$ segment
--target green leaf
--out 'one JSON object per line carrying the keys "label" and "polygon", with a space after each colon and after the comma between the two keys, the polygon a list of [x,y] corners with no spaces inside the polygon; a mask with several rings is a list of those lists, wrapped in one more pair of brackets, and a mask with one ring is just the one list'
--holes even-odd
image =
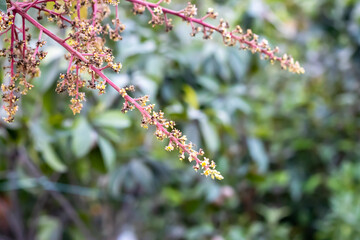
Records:
{"label": "green leaf", "polygon": [[128,165],[123,165],[121,168],[115,169],[116,170],[110,173],[111,174],[109,184],[109,192],[110,192],[112,196],[116,197],[120,196],[122,186],[126,180],[127,177]]}
{"label": "green leaf", "polygon": [[65,172],[67,169],[66,165],[63,164],[60,160],[52,147],[49,143],[45,143],[45,142],[41,145],[41,149],[40,150],[46,163],[54,170],[58,172]]}
{"label": "green leaf", "polygon": [[213,124],[210,123],[208,119],[205,116],[199,119],[200,123],[201,132],[205,143],[210,152],[214,153],[217,152],[220,146],[219,138],[215,128]]}
{"label": "green leaf", "polygon": [[321,183],[322,179],[320,174],[315,174],[308,179],[304,185],[304,192],[309,193],[313,193],[316,189]]}
{"label": "green leaf", "polygon": [[266,172],[268,168],[269,162],[268,156],[267,155],[263,144],[259,139],[255,138],[249,138],[247,139],[247,143],[250,153],[250,154],[254,161],[258,164],[259,168],[259,172],[262,173]]}
{"label": "green leaf", "polygon": [[187,85],[186,84],[183,88],[185,95],[183,100],[195,109],[199,109],[199,103],[197,97],[197,95],[195,91],[191,86]]}
{"label": "green leaf", "polygon": [[75,123],[75,128],[72,134],[72,151],[75,155],[76,157],[80,158],[86,155],[90,151],[92,146],[95,139],[94,138],[95,132],[94,134],[93,130],[87,121],[84,117],[79,117]]}
{"label": "green leaf", "polygon": [[268,207],[264,205],[260,205],[258,211],[265,219],[267,223],[274,225],[277,225],[280,221],[282,219],[290,214],[290,211],[288,207],[282,207],[278,208],[272,207]]}
{"label": "green leaf", "polygon": [[93,119],[93,123],[97,126],[102,127],[111,127],[120,129],[129,127],[131,124],[130,120],[129,119],[126,115],[119,111],[115,110],[111,111],[108,111],[104,113],[100,114]]}
{"label": "green leaf", "polygon": [[54,217],[44,215],[39,218],[38,222],[36,239],[43,240],[56,240],[61,239],[62,233],[62,229],[60,220],[59,220]]}
{"label": "green leaf", "polygon": [[134,180],[147,191],[149,191],[153,190],[154,186],[153,183],[154,177],[150,169],[149,168],[143,161],[139,160],[133,160],[130,164],[130,168],[131,174]]}
{"label": "green leaf", "polygon": [[311,139],[305,138],[298,138],[300,139],[295,139],[293,142],[293,148],[295,148],[297,150],[307,150],[313,148],[315,146],[315,142]]}
{"label": "green leaf", "polygon": [[114,142],[119,143],[122,141],[122,138],[120,134],[112,128],[99,128],[101,129],[97,129],[98,134],[104,136],[105,138]]}
{"label": "green leaf", "polygon": [[116,157],[116,153],[113,147],[109,141],[104,138],[100,137],[98,140],[98,144],[101,152],[102,158],[103,156],[104,163],[108,171],[111,171],[113,168],[115,164]]}
{"label": "green leaf", "polygon": [[183,198],[181,192],[179,190],[172,188],[168,187],[164,187],[162,192],[161,194],[163,198],[165,198],[168,203],[174,206],[178,206],[179,205],[183,202]]}
{"label": "green leaf", "polygon": [[6,0],[0,0],[0,11],[2,11],[6,13],[7,11],[7,5]]}
{"label": "green leaf", "polygon": [[244,231],[241,227],[237,226],[231,226],[229,229],[228,234],[226,239],[233,240],[244,240],[246,239],[244,232]]}
{"label": "green leaf", "polygon": [[50,134],[46,132],[44,128],[45,128],[46,124],[43,122],[37,121],[33,121],[30,125],[30,130],[35,146],[36,150],[40,152],[41,153],[46,164],[54,170],[58,172],[65,172],[67,169],[66,165],[64,165],[57,155],[50,143],[52,139]]}

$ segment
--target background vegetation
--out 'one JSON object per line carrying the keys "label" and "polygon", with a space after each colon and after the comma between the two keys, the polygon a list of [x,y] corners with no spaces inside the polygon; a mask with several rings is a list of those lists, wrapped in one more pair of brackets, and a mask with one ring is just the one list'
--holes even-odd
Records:
{"label": "background vegetation", "polygon": [[140,127],[140,115],[137,111],[124,115],[120,112],[122,100],[111,88],[103,97],[89,90],[85,108],[80,115],[73,116],[66,95],[56,95],[54,90],[59,73],[66,69],[66,64],[62,57],[65,52],[50,40],[47,45],[48,55],[43,64],[41,77],[34,80],[36,87],[22,99],[21,112],[13,124],[0,123],[0,239],[116,239],[120,240],[187,239],[235,240],[248,239],[330,239],[353,240],[360,239],[360,140],[360,81],[360,3],[355,0],[279,0],[215,1],[197,1],[201,13],[211,5],[234,26],[238,24],[257,33],[301,61],[307,71],[304,76],[290,74],[250,53],[224,47],[221,40],[204,41],[199,37],[194,39],[189,36],[190,27],[177,19],[173,33],[165,33],[161,26],[153,29],[147,24],[149,16],[132,17],[130,4],[122,1],[120,15],[127,27],[121,42],[110,44],[125,67],[119,75],[109,74],[119,85],[135,84],[138,95],[149,94],[153,102],[186,133],[191,141],[204,148],[216,162],[225,179],[221,181],[213,181],[195,173],[189,164],[178,161],[177,155],[164,151],[164,145],[155,140],[152,130],[146,131]]}

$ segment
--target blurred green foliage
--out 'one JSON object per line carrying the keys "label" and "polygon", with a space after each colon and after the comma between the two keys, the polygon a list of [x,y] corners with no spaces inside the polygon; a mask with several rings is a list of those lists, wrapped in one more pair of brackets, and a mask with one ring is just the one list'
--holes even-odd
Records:
{"label": "blurred green foliage", "polygon": [[[68,97],[54,93],[58,74],[66,69],[66,63],[62,58],[64,51],[49,40],[47,46],[48,56],[43,64],[41,77],[34,80],[35,88],[22,99],[21,109],[14,124],[0,123],[0,239],[83,239],[89,235],[97,239],[145,239],[209,239],[213,240],[270,239],[330,239],[353,240],[360,239],[359,223],[360,219],[360,110],[359,106],[360,88],[360,2],[353,0],[292,0],[212,1],[197,2],[201,13],[212,6],[234,26],[238,24],[257,33],[301,61],[307,71],[303,77],[289,74],[249,53],[225,47],[218,38],[204,42],[201,37],[191,38],[189,26],[180,20],[175,20],[174,32],[166,33],[159,27],[152,29],[147,23],[149,16],[132,17],[129,4],[121,2],[120,14],[127,28],[120,43],[108,43],[114,50],[114,54],[125,66],[119,75],[108,72],[108,76],[121,86],[135,84],[138,95],[148,94],[156,105],[185,132],[191,141],[205,149],[216,162],[225,179],[221,181],[213,181],[193,172],[189,164],[178,161],[177,154],[164,151],[164,143],[156,142],[152,129],[145,131],[140,126],[140,113],[132,112],[124,115],[120,112],[122,101],[116,92],[109,88],[104,96],[88,90],[85,107],[80,115],[73,116],[68,107]],[[184,4],[177,0],[173,6],[179,8]],[[61,200],[65,199],[71,208]]]}

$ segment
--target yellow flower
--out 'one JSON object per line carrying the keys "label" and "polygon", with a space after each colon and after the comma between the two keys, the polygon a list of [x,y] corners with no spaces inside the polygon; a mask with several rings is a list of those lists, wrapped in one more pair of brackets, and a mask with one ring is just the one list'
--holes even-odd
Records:
{"label": "yellow flower", "polygon": [[171,151],[174,150],[174,147],[170,142],[169,145],[165,147],[166,152],[167,151]]}
{"label": "yellow flower", "polygon": [[210,169],[206,169],[203,173],[206,177],[207,176],[210,174],[211,174],[211,170]]}

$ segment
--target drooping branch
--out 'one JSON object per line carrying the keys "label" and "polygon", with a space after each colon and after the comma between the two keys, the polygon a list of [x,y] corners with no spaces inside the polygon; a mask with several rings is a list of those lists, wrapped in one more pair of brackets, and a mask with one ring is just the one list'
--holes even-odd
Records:
{"label": "drooping branch", "polygon": [[[71,66],[75,58],[80,60],[88,69],[90,73],[100,77],[108,84],[116,90],[125,100],[123,111],[127,111],[136,108],[141,114],[143,118],[142,123],[143,127],[147,128],[147,125],[154,125],[156,128],[156,135],[159,140],[167,138],[169,139],[169,143],[165,150],[171,151],[175,148],[179,149],[180,155],[179,157],[182,161],[187,153],[189,162],[195,161],[195,165],[193,167],[196,171],[203,168],[203,174],[220,180],[224,177],[214,168],[216,167],[215,163],[204,157],[202,161],[199,157],[204,155],[204,151],[200,149],[197,151],[193,149],[193,143],[187,143],[187,140],[178,129],[174,128],[175,122],[166,120],[163,113],[153,111],[154,105],[146,105],[148,98],[146,97],[135,99],[129,96],[126,91],[134,89],[132,87],[126,88],[121,88],[114,84],[102,71],[109,66],[101,67],[97,67],[90,63],[88,57],[92,54],[82,53],[78,51],[45,27],[33,18],[24,10],[15,3],[13,3],[14,8],[14,13],[20,15],[43,33],[47,35],[67,50],[71,57],[67,74],[68,75],[71,70]],[[79,104],[78,97],[79,93],[78,90],[80,83],[77,76],[75,83],[76,81],[75,99],[73,104]],[[76,76],[79,75],[79,66],[76,64]],[[116,68],[116,64],[112,64],[112,69]]]}
{"label": "drooping branch", "polygon": [[[265,59],[269,59],[271,63],[278,62],[280,63],[283,69],[287,69],[291,72],[302,74],[306,71],[300,66],[299,62],[295,60],[287,54],[285,54],[281,57],[276,55],[280,50],[276,47],[275,49],[271,49],[267,40],[263,40],[259,43],[259,36],[255,34],[249,29],[244,32],[240,26],[238,26],[233,30],[229,32],[229,24],[221,18],[219,26],[214,26],[204,21],[208,18],[216,18],[218,14],[214,12],[214,10],[210,8],[204,17],[200,18],[193,17],[198,14],[196,6],[189,3],[185,10],[177,11],[159,6],[162,1],[157,3],[153,3],[143,0],[125,0],[134,4],[134,13],[142,13],[140,6],[145,6],[150,12],[153,18],[152,22],[161,24],[165,23],[168,27],[168,19],[166,15],[172,15],[180,18],[190,23],[193,29],[192,36],[199,32],[204,32],[204,39],[210,38],[212,33],[215,31],[222,34],[225,45],[230,46],[240,45],[240,49],[247,49],[255,53],[259,53],[264,55]],[[157,12],[161,11],[164,16],[163,20],[161,14],[155,14],[154,10]],[[197,24],[202,27],[197,28],[193,23]]]}
{"label": "drooping branch", "polygon": [[[11,122],[18,107],[16,103],[19,94],[25,94],[32,86],[27,80],[40,75],[39,62],[46,56],[46,52],[38,50],[46,43],[40,39],[44,33],[69,52],[65,57],[69,62],[66,73],[60,74],[60,79],[56,89],[57,93],[67,92],[71,99],[70,107],[74,114],[79,113],[83,106],[82,102],[85,101],[85,93],[79,90],[85,86],[94,89],[98,89],[100,94],[105,93],[105,85],[110,85],[123,97],[125,101],[122,111],[126,112],[136,108],[142,115],[142,127],[147,128],[149,124],[156,127],[155,135],[160,140],[168,139],[169,143],[165,149],[171,151],[175,149],[179,150],[181,160],[185,158],[185,153],[190,162],[195,161],[194,170],[202,169],[204,175],[219,179],[223,178],[217,170],[214,162],[205,157],[203,149],[194,150],[192,142],[188,143],[186,137],[175,127],[175,123],[164,118],[164,113],[160,111],[156,112],[153,104],[147,104],[148,97],[133,98],[128,95],[128,91],[134,91],[133,87],[120,88],[103,73],[106,68],[118,73],[122,67],[122,63],[115,63],[112,50],[105,46],[105,40],[104,35],[108,35],[110,39],[117,41],[122,39],[121,33],[125,30],[125,25],[121,23],[118,13],[118,0],[99,0],[91,1],[79,0],[75,1],[37,0],[36,1],[10,2],[7,16],[0,11],[0,34],[11,33],[10,39],[11,43],[9,49],[1,50],[0,56],[9,58],[10,65],[8,73],[11,78],[10,84],[1,86],[3,94],[4,108],[8,114],[6,121]],[[239,25],[234,30],[230,30],[229,24],[221,18],[217,27],[206,22],[208,18],[215,19],[218,15],[210,7],[204,16],[198,18],[196,5],[189,3],[184,9],[177,11],[160,6],[160,4],[172,2],[169,0],[159,0],[156,4],[143,0],[125,0],[133,4],[133,10],[134,14],[140,14],[147,10],[151,15],[150,25],[165,25],[165,30],[169,32],[173,28],[171,16],[179,17],[190,24],[192,30],[190,34],[192,36],[202,33],[204,39],[210,39],[215,31],[220,33],[226,46],[240,46],[240,48],[249,50],[253,53],[259,53],[261,57],[268,59],[271,63],[279,62],[282,68],[298,74],[304,73],[304,69],[291,57],[286,54],[279,56],[277,47],[273,50],[264,38],[261,42],[258,35],[249,30],[243,31]],[[57,23],[59,28],[71,27],[70,33],[63,39],[45,27],[38,21],[43,17],[41,13],[48,14],[48,21]],[[29,43],[31,36],[26,33],[25,21],[29,22],[40,31],[36,48],[31,48]],[[111,25],[102,23],[110,12],[110,5],[115,8],[116,13]],[[38,20],[30,16],[27,11],[32,8],[38,10]],[[20,15],[22,20],[22,28],[14,24],[16,15]],[[82,10],[89,10],[93,10],[90,17],[82,17]],[[84,80],[84,72],[91,76],[90,80]],[[52,9],[47,6],[48,2],[52,3]]]}

